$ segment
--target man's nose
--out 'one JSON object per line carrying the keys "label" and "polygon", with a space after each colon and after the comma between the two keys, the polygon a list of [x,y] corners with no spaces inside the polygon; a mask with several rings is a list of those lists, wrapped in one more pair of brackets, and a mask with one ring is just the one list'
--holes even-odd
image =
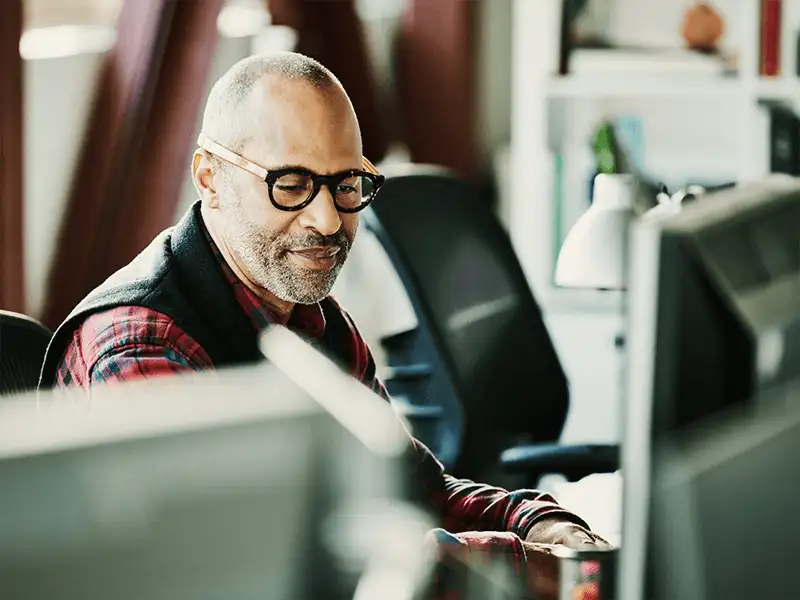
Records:
{"label": "man's nose", "polygon": [[324,185],[310,204],[301,211],[300,219],[302,226],[312,228],[322,235],[329,236],[338,232],[342,224],[341,217],[335,206],[334,199],[330,190],[327,185]]}

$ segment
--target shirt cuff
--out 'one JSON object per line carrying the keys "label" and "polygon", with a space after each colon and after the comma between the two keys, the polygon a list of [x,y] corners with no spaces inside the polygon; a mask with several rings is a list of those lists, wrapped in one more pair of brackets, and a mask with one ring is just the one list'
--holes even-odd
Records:
{"label": "shirt cuff", "polygon": [[533,525],[544,520],[554,520],[572,523],[579,525],[591,531],[589,524],[577,515],[567,510],[563,507],[556,503],[541,503],[531,517],[521,519],[515,530],[521,539],[527,541],[528,534]]}

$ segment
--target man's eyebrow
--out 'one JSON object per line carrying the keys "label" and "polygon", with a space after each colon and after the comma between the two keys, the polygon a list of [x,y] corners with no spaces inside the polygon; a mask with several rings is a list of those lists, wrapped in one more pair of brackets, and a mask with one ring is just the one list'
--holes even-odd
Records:
{"label": "man's eyebrow", "polygon": [[293,170],[298,170],[305,171],[316,174],[317,172],[307,167],[302,165],[292,164],[285,164],[285,165],[269,167],[267,170],[270,171]]}
{"label": "man's eyebrow", "polygon": [[265,169],[269,172],[287,170],[295,170],[307,172],[316,175],[336,175],[352,171],[362,171],[362,166],[352,167],[337,171],[324,174],[322,174],[315,170],[305,166],[288,164],[289,165],[275,166]]}

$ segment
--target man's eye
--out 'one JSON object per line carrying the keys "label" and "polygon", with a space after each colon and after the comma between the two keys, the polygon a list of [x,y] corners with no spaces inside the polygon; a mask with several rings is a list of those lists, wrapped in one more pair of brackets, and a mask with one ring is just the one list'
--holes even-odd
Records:
{"label": "man's eye", "polygon": [[344,184],[340,184],[338,187],[338,192],[342,193],[346,193],[348,194],[357,192],[357,187],[353,185]]}

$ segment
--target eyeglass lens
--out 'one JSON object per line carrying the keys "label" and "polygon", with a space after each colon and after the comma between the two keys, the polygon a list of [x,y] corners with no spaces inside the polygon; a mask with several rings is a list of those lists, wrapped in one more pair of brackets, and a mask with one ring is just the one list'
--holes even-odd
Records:
{"label": "eyeglass lens", "polygon": [[[298,206],[307,200],[314,190],[314,182],[311,175],[299,173],[290,173],[282,175],[275,180],[272,192],[274,201],[281,206],[289,207]],[[369,199],[374,191],[374,184],[373,180],[365,176],[355,175],[341,179],[335,187],[335,201],[336,205],[346,209],[356,208]]]}

